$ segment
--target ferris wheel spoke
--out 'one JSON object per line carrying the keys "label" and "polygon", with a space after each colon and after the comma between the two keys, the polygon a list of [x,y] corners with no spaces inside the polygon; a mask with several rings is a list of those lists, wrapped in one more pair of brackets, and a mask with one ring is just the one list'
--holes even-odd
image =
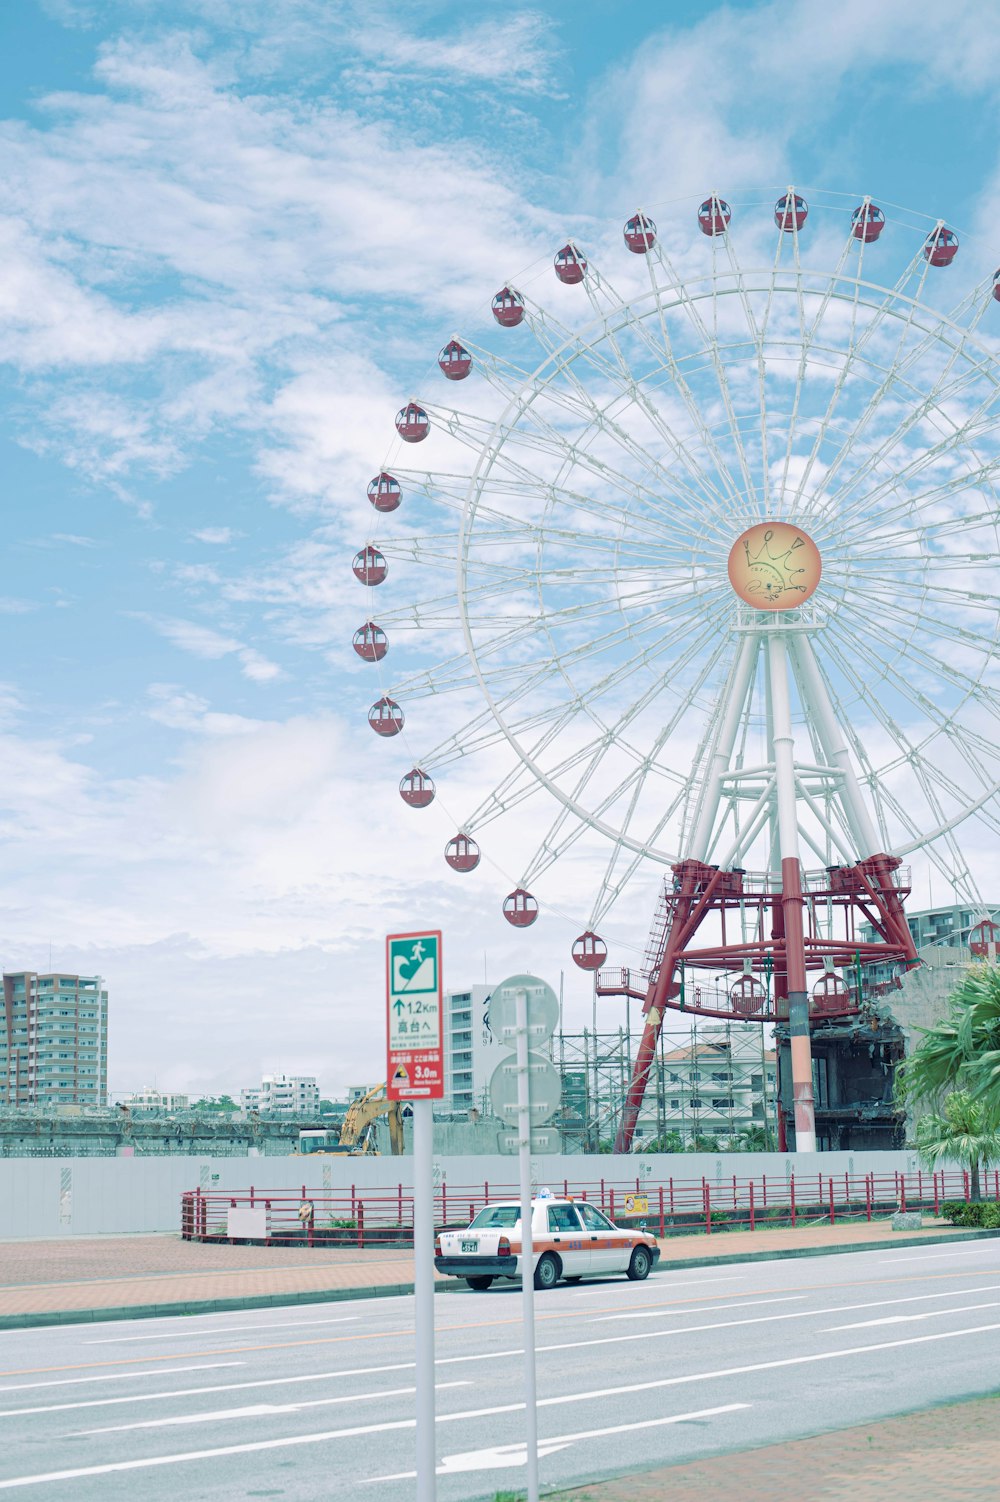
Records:
{"label": "ferris wheel spoke", "polygon": [[[686,514],[689,520],[714,515],[710,497],[706,492],[692,489],[678,476],[663,468],[659,460],[625,434],[617,423],[599,411],[592,419],[590,439],[598,432],[614,441],[619,449],[636,462],[637,472],[630,474],[543,422],[534,430],[517,429],[512,441],[593,475],[626,497],[638,497],[647,509],[675,522],[678,518],[677,499],[683,499],[689,508]],[[476,425],[471,424],[467,433],[453,417],[450,431],[474,448],[487,442]],[[697,470],[682,441],[675,439],[674,452],[684,454],[684,468]],[[518,465],[521,474],[528,477],[532,472],[529,465]],[[505,464],[510,462],[510,453],[504,448],[500,457]],[[532,414],[532,420],[539,423],[538,412]]]}
{"label": "ferris wheel spoke", "polygon": [[[706,422],[702,406],[693,393],[679,362],[669,330],[661,290],[651,276],[653,294],[656,302],[660,340],[650,337],[646,317],[629,319],[624,326],[631,335],[639,340],[659,364],[665,361],[675,389],[679,393],[689,420],[699,435],[702,448],[709,455],[723,488],[720,497],[727,496],[730,502],[742,507],[745,501],[730,472],[728,464],[717,442],[711,426]],[[642,389],[630,376],[630,366],[613,331],[608,341],[614,352],[622,373],[622,377],[634,392],[634,399],[641,404],[646,416],[664,439],[669,434],[661,415]],[[593,307],[599,315],[602,311],[596,294],[601,293],[617,307],[625,306],[624,300],[597,273],[593,281],[589,275],[584,282]],[[740,446],[739,457],[745,461],[745,454]]]}
{"label": "ferris wheel spoke", "polygon": [[[905,849],[912,850],[923,845],[919,827],[912,815],[910,802],[904,804],[873,767],[857,734],[852,717],[847,717],[834,692],[834,703],[854,754],[865,773],[865,780],[875,805],[877,818],[886,849],[890,851],[901,843],[892,837],[887,814],[896,820],[897,826],[912,837],[912,843]],[[875,716],[898,744],[905,743],[906,748],[900,762],[912,768],[918,763],[923,764],[918,752],[900,734],[892,718],[884,715],[879,701],[865,699]],[[851,665],[839,652],[833,652],[840,670],[860,697],[864,697],[864,686]],[[935,845],[928,845],[924,852],[945,878],[950,878],[951,869],[941,856]]]}
{"label": "ferris wheel spoke", "polygon": [[[984,658],[983,667],[987,665],[982,639],[933,619],[926,611],[920,612],[897,601],[893,606],[896,618],[911,619],[914,630],[907,636],[902,635],[897,627],[889,623],[892,618],[887,611],[880,621],[880,639],[897,648],[900,656],[907,659],[925,679],[929,675],[961,692],[966,697],[974,697],[1000,711],[1000,696],[982,682],[982,676],[974,677],[930,650],[926,638],[934,631],[936,640],[953,642],[960,649],[973,643]],[[844,618],[853,620],[858,633],[864,632],[870,618],[858,610],[848,610]],[[916,638],[918,633],[925,638],[925,644],[921,645]]]}
{"label": "ferris wheel spoke", "polygon": [[[905,413],[850,476],[842,494],[849,494],[882,465],[910,432],[935,412],[941,418],[946,412],[944,404],[961,397],[966,387],[975,387],[984,374],[979,362],[966,369],[956,382],[945,384],[959,358],[965,353],[968,331],[963,331],[929,391],[906,380],[907,370],[917,365],[917,355],[925,356],[931,348],[931,331],[924,339],[908,360],[884,367],[881,384],[872,395],[864,412],[852,431],[855,439],[865,431],[888,393],[895,386],[907,396]],[[1000,397],[994,374],[989,390],[961,425],[949,416],[951,432],[940,441],[952,445],[960,439],[967,440],[984,432]],[[826,477],[828,483],[851,453],[851,446],[846,440],[832,462]],[[908,323],[901,337],[908,331]]]}
{"label": "ferris wheel spoke", "polygon": [[[974,651],[980,659],[984,671],[989,662],[991,645],[996,642],[998,634],[995,625],[992,638],[986,637],[982,629],[977,631],[932,613],[931,604],[937,607],[951,600],[965,608],[989,609],[996,617],[996,602],[985,599],[978,602],[954,590],[950,595],[938,586],[926,587],[918,602],[901,601],[897,590],[881,590],[876,586],[867,591],[873,603],[880,603],[900,621],[912,623],[911,637],[915,642],[914,651],[919,654],[924,669],[966,693],[978,696],[1000,709],[1000,696],[983,683],[983,672],[974,676],[960,668],[955,661],[943,661],[940,649],[945,644],[954,646],[959,653]],[[902,640],[897,629],[893,639]]]}
{"label": "ferris wheel spoke", "polygon": [[[922,257],[919,252],[894,288],[876,304],[864,303],[873,312],[859,334],[857,313],[861,302],[862,287],[859,280],[855,280],[852,301],[851,337],[823,418],[820,423],[798,492],[801,496],[817,461],[845,388],[870,347],[875,344],[890,318],[896,318],[899,297]],[[896,346],[896,354],[888,366],[884,381],[901,378],[905,369],[926,351],[927,333],[910,358],[902,362],[897,358],[918,311],[918,303],[912,298],[907,305],[907,315],[900,328]],[[881,388],[869,399],[868,405],[858,421],[852,424],[852,436],[863,432],[881,404],[885,393]],[[828,490],[836,474],[851,452],[852,444],[846,441],[836,453],[823,477]]]}
{"label": "ferris wheel spoke", "polygon": [[[842,249],[838,263],[819,296],[819,303],[810,319],[806,318],[803,302],[801,273],[797,279],[797,304],[801,334],[801,355],[799,360],[782,470],[781,491],[782,496],[790,492],[789,477],[799,426],[799,415],[810,362],[810,354],[817,342],[820,330],[833,301],[835,290],[840,284],[851,253],[860,248],[860,259],[864,257],[864,242],[858,242],[850,232]],[[856,282],[851,302],[851,331],[848,343],[853,344],[856,334],[860,287]],[[796,488],[796,494],[802,496],[805,485]],[[867,198],[861,207],[871,202]],[[806,482],[809,470],[807,465]]]}
{"label": "ferris wheel spoke", "polygon": [[[947,734],[950,748],[960,755],[973,775],[989,786],[995,784],[996,777],[988,773],[982,762],[972,753],[975,746],[987,755],[996,755],[996,748],[981,736],[967,727],[962,727],[959,734],[952,716],[943,711],[927,694],[911,686],[903,673],[894,685],[900,696],[921,712],[937,733]],[[897,721],[885,707],[881,699],[859,675],[854,675],[854,683],[859,695],[900,749],[911,766],[919,756],[919,749],[902,730]],[[874,669],[884,671],[883,665],[861,637],[865,626],[861,622],[858,637],[851,637],[851,647],[858,661],[866,663]],[[954,784],[957,795],[961,795],[958,786]]]}
{"label": "ferris wheel spoke", "polygon": [[[659,763],[661,754],[685,717],[691,715],[689,698],[683,701],[664,725],[643,757],[596,805],[595,812],[601,818],[623,800],[626,806],[618,821],[624,832],[631,830],[650,772],[655,768],[663,781],[679,781],[680,786],[650,828],[636,837],[642,843],[633,859],[655,857],[656,843],[665,828],[672,822],[687,796],[687,779],[676,775]],[[572,826],[568,833],[558,838],[567,821],[561,814],[553,824],[528,868],[525,879],[532,880],[564,854],[583,834],[587,825]],[[595,745],[594,754],[574,792],[574,800],[578,800],[588,783],[600,769],[606,756],[619,740],[645,704],[633,706]],[[728,642],[717,645],[702,668],[697,686],[701,687],[708,681],[729,648]],[[688,660],[706,644],[702,638],[689,649]]]}
{"label": "ferris wheel spoke", "polygon": [[[642,412],[664,444],[681,464],[696,493],[707,499],[714,498],[717,505],[724,502],[725,494],[712,485],[704,469],[688,451],[681,438],[665,421],[638,381],[633,377],[613,331],[607,329],[606,338],[615,353],[615,362],[601,361],[601,373],[619,395],[625,395]],[[552,355],[561,353],[563,343],[572,343],[590,353],[590,347],[582,345],[579,338],[548,317],[537,319],[536,335]],[[715,441],[697,404],[685,402],[688,413],[709,452],[716,453]],[[571,363],[566,372],[580,401],[596,415],[601,411],[577,375]],[[633,320],[626,327],[638,335],[660,363],[666,353],[648,339],[643,320]],[[728,478],[728,472],[718,455],[719,477]],[[557,342],[548,337],[554,328],[562,338]],[[730,482],[728,493],[731,498],[734,493]]]}

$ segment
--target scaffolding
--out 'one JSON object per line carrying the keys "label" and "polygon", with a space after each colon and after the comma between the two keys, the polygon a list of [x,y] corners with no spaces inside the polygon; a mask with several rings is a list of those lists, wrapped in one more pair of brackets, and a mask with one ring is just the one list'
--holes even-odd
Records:
{"label": "scaffolding", "polygon": [[[776,1149],[776,1061],[767,1026],[761,1023],[708,1022],[693,1015],[688,1026],[662,1030],[635,1136],[634,1150],[684,1150],[701,1146],[710,1151],[728,1144]],[[557,1119],[565,1152],[598,1152],[610,1149],[620,1125],[632,1071],[633,1035],[626,1017],[626,1025],[608,1033],[585,1028],[581,1033],[558,1032],[553,1053],[563,1083],[562,1108]]]}

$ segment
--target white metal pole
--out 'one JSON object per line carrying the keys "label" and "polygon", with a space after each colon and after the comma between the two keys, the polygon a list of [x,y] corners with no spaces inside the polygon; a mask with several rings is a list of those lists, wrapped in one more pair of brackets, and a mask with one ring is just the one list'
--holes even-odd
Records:
{"label": "white metal pole", "polygon": [[521,1218],[521,1257],[526,1427],[527,1502],[539,1502],[535,1337],[534,1324],[534,1260],[532,1230],[530,1075],[529,1070],[527,991],[519,990],[516,995],[516,1051],[518,1098],[518,1124]]}
{"label": "white metal pole", "polygon": [[811,717],[827,760],[843,774],[841,803],[857,847],[857,857],[864,858],[881,852],[881,841],[867,807],[843,734],[835,716],[825,681],[810,640],[804,634],[800,640],[791,642],[791,660],[806,709]]}
{"label": "white metal pole", "polygon": [[416,1442],[417,1502],[436,1502],[435,1381],[434,1336],[433,1108],[431,1100],[415,1100],[413,1104],[413,1197],[416,1369]]}
{"label": "white metal pole", "polygon": [[711,843],[713,828],[720,801],[721,779],[729,769],[737,735],[756,666],[759,647],[758,640],[747,633],[741,640],[735,663],[726,688],[726,705],[704,777],[693,830],[687,854],[697,860],[706,860]]}
{"label": "white metal pole", "polygon": [[798,831],[797,795],[788,657],[785,639],[779,630],[768,634],[767,645],[770,674],[772,725],[772,756],[774,760],[785,952],[785,971],[788,983],[789,1029],[797,1154],[816,1152],[815,1115],[804,942]]}

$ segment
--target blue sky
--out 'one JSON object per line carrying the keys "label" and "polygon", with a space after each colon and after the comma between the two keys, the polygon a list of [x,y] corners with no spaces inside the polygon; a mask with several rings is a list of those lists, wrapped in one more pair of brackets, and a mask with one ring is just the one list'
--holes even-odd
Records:
{"label": "blue sky", "polygon": [[[761,200],[789,181],[894,202],[957,225],[983,268],[1000,253],[999,32],[981,3],[707,4],[339,4],[330,0],[19,0],[0,9],[0,458],[4,495],[2,818],[3,967],[55,966],[105,974],[112,990],[112,1087],[239,1088],[270,1066],[318,1073],[328,1091],[379,1075],[381,937],[391,926],[440,921],[454,934],[446,979],[456,985],[522,968],[554,976],[565,962],[565,934],[536,937],[527,950],[497,916],[494,891],[443,881],[439,840],[407,823],[362,717],[371,693],[348,647],[361,610],[348,562],[370,524],[363,486],[388,451],[392,416],[455,326],[487,338],[487,299],[506,276],[549,255],[569,232],[600,237],[642,202],[664,220],[712,188]],[[569,974],[569,1010],[590,1011],[582,981]]]}

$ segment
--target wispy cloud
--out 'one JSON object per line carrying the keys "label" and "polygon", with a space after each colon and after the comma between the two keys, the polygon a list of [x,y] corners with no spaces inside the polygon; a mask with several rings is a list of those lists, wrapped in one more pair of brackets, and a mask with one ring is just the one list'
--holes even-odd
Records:
{"label": "wispy cloud", "polygon": [[238,659],[243,675],[252,681],[260,683],[272,682],[283,675],[280,666],[240,640],[201,623],[177,618],[138,614],[137,616],[180,650],[201,659],[214,661],[233,655]]}
{"label": "wispy cloud", "polygon": [[194,539],[208,545],[227,545],[240,535],[230,526],[214,526],[196,530],[191,534]]}

